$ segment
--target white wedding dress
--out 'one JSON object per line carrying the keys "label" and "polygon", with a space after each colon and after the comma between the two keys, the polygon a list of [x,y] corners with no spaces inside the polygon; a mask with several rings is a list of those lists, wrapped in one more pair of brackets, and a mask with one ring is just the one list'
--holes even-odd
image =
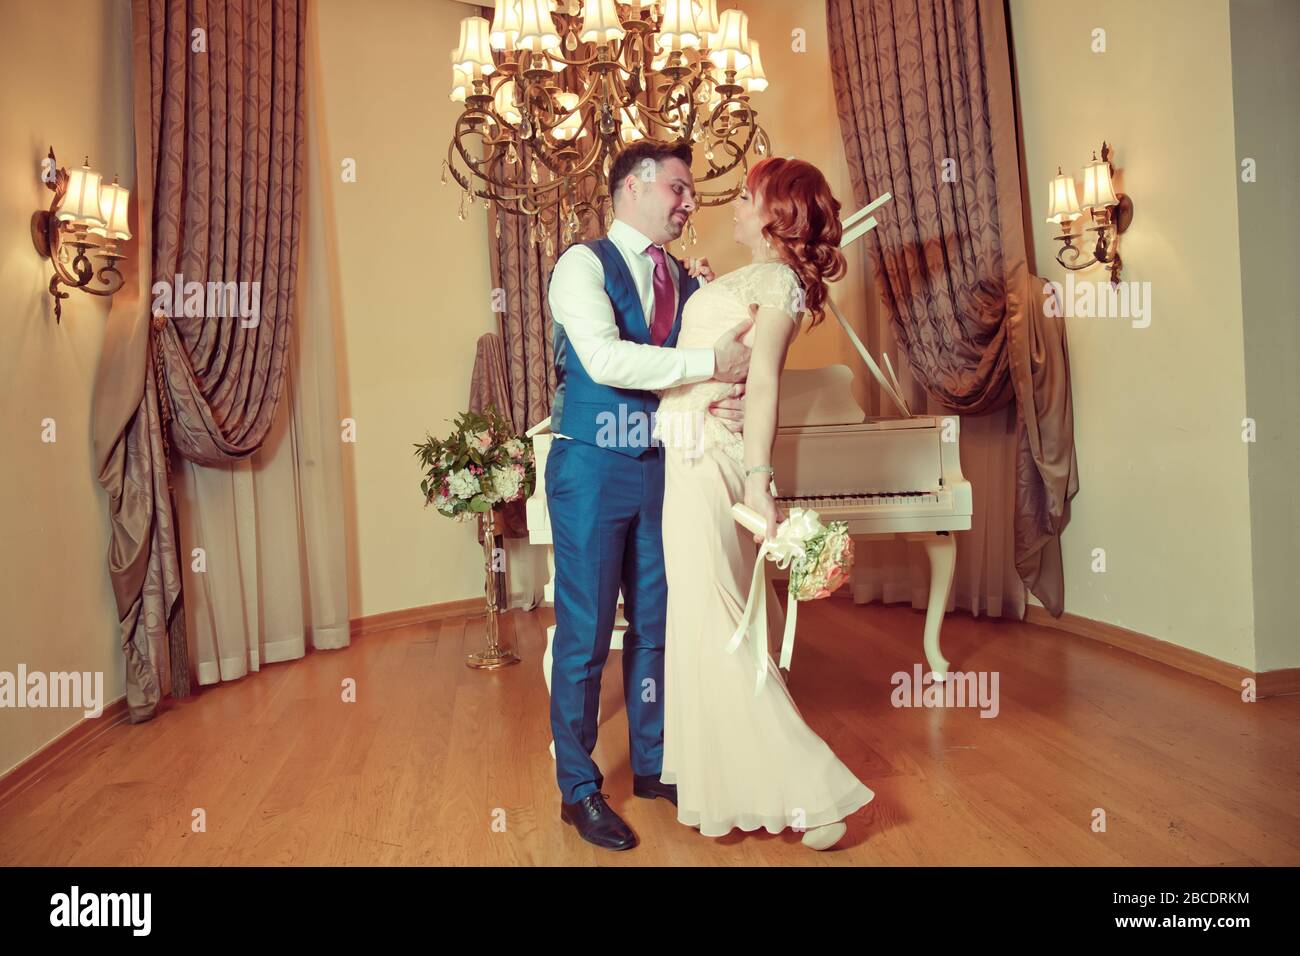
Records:
{"label": "white wedding dress", "polygon": [[[734,829],[780,831],[792,827],[809,829],[838,821],[867,804],[874,796],[804,721],[773,661],[769,660],[768,680],[756,697],[753,652],[743,647],[730,655],[725,648],[741,619],[758,550],[750,534],[732,519],[731,504],[743,499],[743,439],[706,413],[709,404],[727,393],[732,385],[711,381],[673,388],[663,392],[655,431],[667,445],[662,526],[668,592],[665,663],[665,736],[662,781],[678,785],[678,822],[698,827],[705,836],[722,836]],[[750,303],[781,308],[795,318],[798,286],[794,272],[782,263],[756,263],[737,269],[702,287],[687,301],[677,347],[710,347],[721,334],[748,316]],[[785,622],[769,583],[769,639],[775,644]]]}

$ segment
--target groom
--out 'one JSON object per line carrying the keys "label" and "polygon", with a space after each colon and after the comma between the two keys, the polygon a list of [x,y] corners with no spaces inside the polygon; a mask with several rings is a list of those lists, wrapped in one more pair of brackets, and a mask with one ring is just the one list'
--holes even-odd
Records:
{"label": "groom", "polygon": [[[673,146],[642,141],[617,156],[609,176],[615,218],[606,237],[572,246],[558,259],[549,282],[548,301],[553,318],[556,389],[551,418],[552,442],[545,477],[554,548],[556,629],[553,642],[551,716],[563,821],[596,846],[618,850],[633,848],[637,838],[600,793],[604,778],[591,756],[596,743],[601,676],[608,654],[620,588],[624,597],[623,679],[635,797],[676,799],[676,787],[662,782],[664,653],[667,592],[661,534],[664,471],[663,448],[651,441],[648,427],[637,427],[658,409],[656,390],[705,380],[744,383],[751,350],[739,341],[753,320],[737,325],[708,349],[676,349],[684,303],[700,284],[694,273],[713,278],[706,262],[687,268],[663,248],[679,236],[696,205],[689,144]],[[741,427],[743,384],[710,409],[733,431]]]}

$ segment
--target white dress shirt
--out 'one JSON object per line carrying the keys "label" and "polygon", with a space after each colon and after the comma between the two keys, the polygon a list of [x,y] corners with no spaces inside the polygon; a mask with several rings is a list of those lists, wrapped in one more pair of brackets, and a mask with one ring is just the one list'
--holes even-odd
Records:
{"label": "white dress shirt", "polygon": [[[574,244],[558,259],[547,292],[553,320],[563,326],[567,339],[592,381],[613,387],[655,391],[706,380],[714,374],[714,351],[710,348],[677,349],[620,339],[611,301],[605,291],[605,276],[599,257],[583,244]],[[647,328],[654,317],[653,260],[645,251],[652,243],[647,237],[623,221],[615,218],[607,234],[625,260],[640,297]],[[682,278],[670,257],[668,267],[676,289],[680,289]]]}

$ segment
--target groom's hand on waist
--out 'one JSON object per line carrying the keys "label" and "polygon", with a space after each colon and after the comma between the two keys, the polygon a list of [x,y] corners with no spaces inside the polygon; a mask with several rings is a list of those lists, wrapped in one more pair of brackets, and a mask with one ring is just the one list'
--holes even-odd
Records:
{"label": "groom's hand on waist", "polygon": [[739,383],[733,386],[727,397],[717,400],[709,406],[710,413],[717,417],[728,430],[734,433],[740,432],[743,428],[745,384]]}
{"label": "groom's hand on waist", "polygon": [[750,317],[742,321],[719,337],[714,346],[714,371],[713,378],[719,381],[735,383],[746,381],[752,349],[741,341],[755,321],[756,308],[752,307]]}

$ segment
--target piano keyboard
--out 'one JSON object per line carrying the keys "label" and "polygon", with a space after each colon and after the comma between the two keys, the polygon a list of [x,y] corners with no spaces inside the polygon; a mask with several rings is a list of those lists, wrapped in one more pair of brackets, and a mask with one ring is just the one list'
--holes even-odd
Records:
{"label": "piano keyboard", "polygon": [[887,514],[893,512],[904,512],[911,514],[950,513],[953,507],[951,493],[946,491],[933,492],[892,492],[822,497],[794,497],[777,499],[783,508],[800,507],[817,511],[826,520],[840,520],[837,515],[859,517],[865,512],[876,514]]}

